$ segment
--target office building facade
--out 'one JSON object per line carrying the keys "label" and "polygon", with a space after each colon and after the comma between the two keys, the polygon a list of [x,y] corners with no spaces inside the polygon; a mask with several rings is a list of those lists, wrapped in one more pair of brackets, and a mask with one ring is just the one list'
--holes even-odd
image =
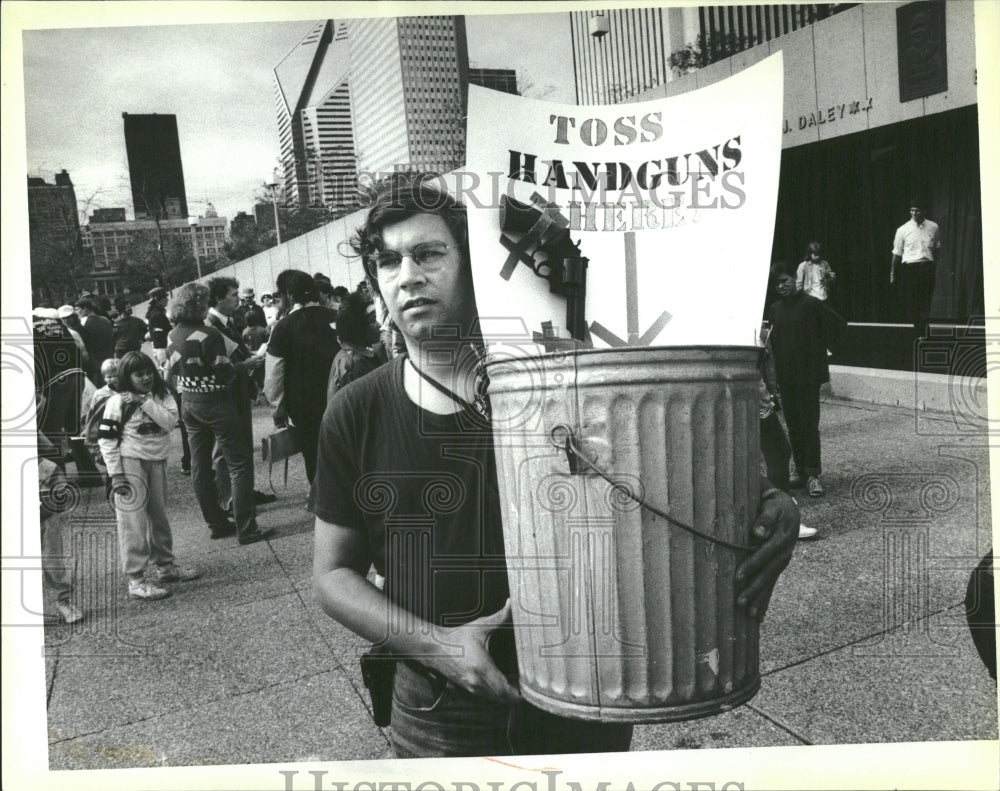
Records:
{"label": "office building facade", "polygon": [[149,218],[180,219],[188,217],[188,211],[176,116],[169,114],[137,114],[122,113],[135,219],[139,220]]}
{"label": "office building facade", "polygon": [[323,206],[335,216],[356,207],[358,173],[376,174],[412,168],[446,172],[464,162],[464,105],[468,79],[468,60],[464,21],[460,16],[422,17],[318,21],[274,69],[275,97],[283,174],[282,187],[284,203],[297,206]]}
{"label": "office building facade", "polygon": [[475,85],[498,91],[516,95],[518,94],[516,71],[509,69],[469,68],[469,83]]}
{"label": "office building facade", "polygon": [[[106,221],[92,217],[90,223],[82,227],[84,244],[93,256],[93,271],[91,277],[98,293],[113,294],[120,291],[118,282],[122,265],[126,260],[129,247],[138,237],[145,236],[152,239],[157,238],[157,224],[153,219],[121,220]],[[165,238],[182,238],[190,245],[200,270],[209,271],[225,254],[224,246],[227,238],[227,218],[215,216],[214,211],[210,210],[205,215],[194,218],[176,218],[160,220],[159,230]],[[111,209],[112,214],[118,210]]]}
{"label": "office building facade", "polygon": [[29,251],[33,293],[39,297],[55,297],[54,291],[62,291],[85,265],[83,245],[74,185],[66,169],[55,175],[54,183],[48,183],[43,178],[28,176],[27,181],[29,233]]}
{"label": "office building facade", "polygon": [[611,104],[635,100],[637,96],[686,73],[806,26],[856,5],[852,3],[790,4],[621,9],[570,13],[570,21],[577,104]]}
{"label": "office building facade", "polygon": [[[638,96],[638,100],[668,97],[705,87],[780,51],[784,70],[782,152],[772,257],[795,270],[809,242],[818,240],[837,277],[829,290],[828,304],[848,321],[848,329],[830,361],[837,364],[966,375],[985,374],[983,214],[981,203],[975,10],[973,4],[933,2],[864,3],[838,6],[833,13]],[[908,221],[913,198],[940,227],[940,242],[927,325],[914,328],[914,298],[889,281],[894,229]]]}
{"label": "office building facade", "polygon": [[48,183],[42,178],[29,176],[27,180],[28,192],[29,234],[32,246],[56,235],[60,236],[75,235],[80,228],[74,184],[65,169],[55,175],[54,183]]}

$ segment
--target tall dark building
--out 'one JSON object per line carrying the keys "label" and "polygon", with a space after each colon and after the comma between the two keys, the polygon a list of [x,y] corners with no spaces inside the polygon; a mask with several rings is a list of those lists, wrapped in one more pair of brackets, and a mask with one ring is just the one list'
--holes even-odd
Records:
{"label": "tall dark building", "polygon": [[135,219],[160,218],[187,218],[188,214],[177,126],[176,115],[145,114],[135,115],[123,113],[124,129],[135,215]]}
{"label": "tall dark building", "polygon": [[469,83],[490,89],[516,95],[518,92],[517,88],[516,71],[509,69],[475,68],[469,67]]}

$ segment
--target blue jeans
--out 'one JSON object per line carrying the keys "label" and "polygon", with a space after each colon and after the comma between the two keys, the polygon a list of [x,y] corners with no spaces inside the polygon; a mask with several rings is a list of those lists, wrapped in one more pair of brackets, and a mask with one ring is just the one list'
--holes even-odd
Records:
{"label": "blue jeans", "polygon": [[395,673],[390,733],[390,742],[396,758],[549,754],[629,751],[633,727],[629,724],[612,724],[568,719],[544,712],[524,702],[512,705],[494,702],[467,692],[450,683],[443,687],[399,661]]}
{"label": "blue jeans", "polygon": [[217,442],[227,463],[232,493],[234,514],[238,535],[243,536],[258,529],[253,495],[254,479],[253,457],[234,403],[227,392],[212,400],[201,400],[190,394],[182,396],[182,415],[187,428],[191,450],[192,474],[195,491],[203,516],[210,528],[221,528],[229,522],[219,502],[219,494],[212,465],[213,448]]}

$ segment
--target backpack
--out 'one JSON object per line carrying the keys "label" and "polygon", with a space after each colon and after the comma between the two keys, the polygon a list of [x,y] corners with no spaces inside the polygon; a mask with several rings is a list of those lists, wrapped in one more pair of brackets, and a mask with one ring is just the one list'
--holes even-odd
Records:
{"label": "backpack", "polygon": [[103,418],[105,407],[112,394],[110,393],[103,397],[95,398],[90,405],[84,428],[83,435],[87,444],[93,445],[97,444],[98,438],[98,430],[100,422]]}
{"label": "backpack", "polygon": [[[97,444],[99,427],[104,415],[106,406],[112,395],[118,394],[112,393],[91,404],[84,433],[86,444]],[[119,425],[123,428],[128,421],[140,407],[139,403],[131,402],[123,406],[121,421]],[[120,432],[117,440],[120,445],[121,439]]]}

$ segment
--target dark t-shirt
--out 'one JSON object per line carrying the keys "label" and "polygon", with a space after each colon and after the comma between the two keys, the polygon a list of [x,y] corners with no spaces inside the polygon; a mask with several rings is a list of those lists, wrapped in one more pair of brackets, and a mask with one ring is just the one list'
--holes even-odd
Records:
{"label": "dark t-shirt", "polygon": [[114,331],[112,323],[102,316],[93,313],[86,320],[81,331],[81,335],[91,359],[91,364],[97,372],[104,360],[113,356],[114,346]]}
{"label": "dark t-shirt", "polygon": [[157,306],[149,310],[147,314],[148,327],[151,340],[154,349],[166,349],[168,341],[168,336],[172,328],[172,324],[167,317],[164,308]]}
{"label": "dark t-shirt", "polygon": [[147,329],[146,323],[140,318],[133,316],[121,316],[114,322],[114,353],[119,357],[129,351],[140,351],[146,335]]}
{"label": "dark t-shirt", "polygon": [[326,410],[320,432],[317,470],[312,493],[313,512],[324,521],[364,531],[368,550],[377,570],[386,577],[385,591],[391,600],[421,618],[445,626],[455,626],[498,611],[509,595],[491,430],[468,415],[438,415],[420,408],[407,397],[403,384],[404,357],[399,357],[339,391]]}
{"label": "dark t-shirt", "polygon": [[326,408],[326,389],[331,365],[340,348],[335,329],[330,325],[335,322],[335,312],[318,305],[303,306],[282,319],[273,327],[267,347],[267,353],[285,359],[284,382],[285,404],[289,416],[295,421],[296,415],[315,415],[317,421]]}

